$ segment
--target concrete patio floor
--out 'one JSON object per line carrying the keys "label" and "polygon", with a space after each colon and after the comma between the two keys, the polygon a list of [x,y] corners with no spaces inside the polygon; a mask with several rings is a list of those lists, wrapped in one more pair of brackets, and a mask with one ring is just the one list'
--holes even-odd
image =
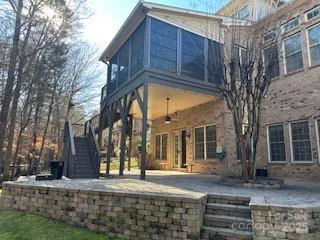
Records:
{"label": "concrete patio floor", "polygon": [[124,176],[120,177],[117,171],[111,171],[111,178],[61,180],[51,181],[35,181],[33,177],[22,177],[15,183],[39,186],[56,187],[78,189],[106,191],[127,192],[131,192],[147,194],[153,194],[187,197],[200,197],[206,194],[220,194],[242,196],[259,196],[264,197],[266,201],[274,204],[293,205],[320,203],[320,182],[309,181],[298,179],[285,179],[285,184],[284,188],[278,190],[258,189],[235,187],[225,186],[220,184],[220,177],[216,176],[200,174],[194,174],[171,171],[147,171],[147,180],[143,181],[138,178],[140,173],[137,169],[129,172],[125,171]]}

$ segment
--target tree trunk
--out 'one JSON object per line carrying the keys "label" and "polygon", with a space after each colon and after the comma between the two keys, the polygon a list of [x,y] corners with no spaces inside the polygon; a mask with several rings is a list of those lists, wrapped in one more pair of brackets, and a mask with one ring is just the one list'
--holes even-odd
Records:
{"label": "tree trunk", "polygon": [[14,33],[13,38],[13,42],[11,51],[10,56],[7,80],[4,93],[3,95],[1,112],[0,113],[0,175],[3,173],[4,151],[5,140],[8,117],[11,100],[12,92],[15,80],[15,71],[17,62],[19,47],[20,37],[21,23],[21,19],[23,4],[23,0],[18,0],[18,4],[16,14]]}

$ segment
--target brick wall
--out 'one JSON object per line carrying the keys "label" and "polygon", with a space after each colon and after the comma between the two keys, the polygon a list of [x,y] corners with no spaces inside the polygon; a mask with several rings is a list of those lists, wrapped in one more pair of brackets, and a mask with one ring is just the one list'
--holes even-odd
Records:
{"label": "brick wall", "polygon": [[320,205],[305,204],[301,204],[298,206],[289,206],[270,204],[265,202],[263,198],[256,197],[258,198],[251,198],[250,207],[252,211],[252,222],[253,226],[254,240],[278,239],[289,240],[297,240],[301,239],[316,240],[320,239]]}
{"label": "brick wall", "polygon": [[[218,175],[224,175],[229,174],[234,175],[239,173],[239,165],[236,160],[236,151],[235,136],[233,128],[233,123],[230,119],[230,115],[227,111],[223,101],[219,100],[211,102],[179,112],[171,116],[173,120],[170,124],[165,124],[162,118],[152,121],[152,128],[151,143],[153,154],[153,158],[149,165],[154,169],[160,169],[160,163],[166,162],[166,170],[173,169],[174,149],[173,140],[174,132],[178,130],[187,130],[187,162],[188,166],[186,171],[191,172],[197,172],[208,173]],[[207,160],[196,160],[194,157],[194,128],[198,126],[208,125],[211,124],[216,125],[217,137],[217,146],[222,146],[228,154],[225,159],[221,161],[217,159]],[[168,159],[165,161],[155,160],[155,138],[157,134],[161,134],[163,133],[168,133],[168,138],[167,153]]]}
{"label": "brick wall", "polygon": [[[297,0],[292,4],[282,8],[274,14],[257,23],[256,27],[260,29],[269,28],[273,28],[277,23],[282,24],[297,16],[300,16],[301,22],[301,26],[281,37],[287,37],[293,34],[300,32],[302,37],[304,69],[294,73],[286,75],[284,73],[284,64],[283,53],[280,51],[280,68],[281,76],[272,81],[268,94],[263,103],[260,141],[258,142],[257,157],[257,167],[262,168],[267,168],[270,176],[277,177],[295,177],[311,179],[320,179],[320,156],[315,126],[315,119],[320,118],[320,66],[309,67],[307,39],[307,29],[312,26],[320,22],[319,17],[309,22],[305,22],[304,14],[315,6],[319,4],[319,0]],[[173,151],[173,134],[174,130],[185,129],[190,136],[187,143],[187,162],[195,165],[191,168],[194,172],[198,172],[222,175],[241,175],[240,166],[236,159],[236,142],[232,117],[224,105],[222,101],[212,102],[186,110],[172,116],[175,120],[169,125],[165,125],[162,119],[153,121],[152,125],[153,133],[152,140],[154,141],[156,134],[165,132],[169,134],[167,169],[172,169]],[[217,131],[218,145],[223,146],[227,152],[227,157],[222,163],[217,160],[211,161],[196,161],[193,156],[193,132],[194,127],[206,124],[217,124]],[[290,146],[289,123],[297,120],[308,120],[309,124],[313,158],[312,162],[304,164],[300,163],[292,163],[292,147]],[[269,163],[268,157],[267,126],[279,123],[284,124],[284,129],[286,153],[286,162],[279,164]],[[152,168],[159,169],[159,161],[152,161]]]}
{"label": "brick wall", "polygon": [[202,223],[203,214],[206,198],[191,198],[168,196],[164,196],[145,194],[137,194],[122,192],[105,192],[56,188],[34,186],[11,183],[4,183],[1,204],[4,208],[18,210],[33,213],[81,227],[85,227],[98,232],[105,233],[109,236],[124,239],[200,239],[200,234]]}

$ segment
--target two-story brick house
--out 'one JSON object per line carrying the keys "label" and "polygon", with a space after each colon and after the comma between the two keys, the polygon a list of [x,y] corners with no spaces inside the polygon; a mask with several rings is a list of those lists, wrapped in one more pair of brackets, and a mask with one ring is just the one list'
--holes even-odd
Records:
{"label": "two-story brick house", "polygon": [[[232,118],[217,88],[221,83],[221,70],[217,66],[209,53],[214,49],[225,50],[225,34],[231,24],[237,23],[246,24],[253,28],[261,28],[261,26],[281,24],[282,47],[279,53],[278,66],[268,94],[263,103],[261,134],[258,149],[258,167],[267,168],[270,176],[281,176],[319,178],[320,162],[319,130],[320,126],[320,5],[316,0],[277,1],[263,0],[232,1],[215,14],[211,14],[155,4],[139,2],[122,27],[102,55],[100,60],[108,64],[108,82],[102,91],[101,110],[102,127],[107,127],[112,132],[113,123],[122,118],[123,125],[121,147],[125,150],[126,138],[126,124],[129,115],[142,120],[141,173],[143,178],[146,168],[154,169],[177,170],[225,175],[240,174],[241,165],[237,159],[237,147]],[[147,160],[146,151],[147,140],[151,143],[152,157]],[[226,156],[219,160],[217,152],[226,151]],[[126,150],[120,154],[123,167]]]}

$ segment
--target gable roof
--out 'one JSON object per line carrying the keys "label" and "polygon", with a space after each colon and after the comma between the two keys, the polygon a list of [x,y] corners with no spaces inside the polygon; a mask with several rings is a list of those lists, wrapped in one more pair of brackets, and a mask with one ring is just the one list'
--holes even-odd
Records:
{"label": "gable roof", "polygon": [[[189,17],[194,17],[207,19],[212,21],[212,20],[220,22],[225,25],[229,25],[234,24],[235,20],[228,17],[220,16],[214,14],[198,11],[169,6],[165,5],[146,2],[140,0],[126,20],[113,39],[104,51],[99,60],[106,63],[119,49],[131,35],[144,19],[150,12],[168,12],[166,13],[181,15]],[[236,20],[239,22],[244,22],[240,20]]]}

